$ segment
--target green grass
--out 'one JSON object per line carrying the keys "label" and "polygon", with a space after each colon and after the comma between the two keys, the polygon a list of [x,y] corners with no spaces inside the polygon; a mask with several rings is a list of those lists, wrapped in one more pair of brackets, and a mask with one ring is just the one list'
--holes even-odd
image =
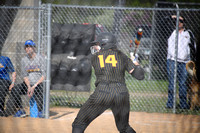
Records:
{"label": "green grass", "polygon": [[[168,81],[162,80],[145,80],[139,81],[135,79],[130,75],[126,73],[126,84],[129,91],[130,97],[130,107],[131,111],[146,112],[170,113],[174,113],[172,109],[166,109],[165,106],[167,99],[168,93],[167,95],[168,87]],[[95,88],[94,84],[95,82],[95,77],[96,76],[92,75],[91,84],[91,91],[89,92],[76,92],[61,90],[51,90],[50,101],[50,105],[53,106],[59,106],[76,107],[80,108],[85,102],[93,92]],[[176,110],[176,113],[183,114],[185,114],[200,115],[200,111],[198,110],[190,111],[192,110]]]}

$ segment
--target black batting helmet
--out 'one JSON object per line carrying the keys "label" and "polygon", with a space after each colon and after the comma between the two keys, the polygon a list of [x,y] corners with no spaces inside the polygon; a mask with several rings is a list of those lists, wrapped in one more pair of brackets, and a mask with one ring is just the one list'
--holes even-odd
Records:
{"label": "black batting helmet", "polygon": [[100,46],[102,50],[113,49],[113,48],[117,48],[117,45],[116,47],[117,40],[114,34],[107,32],[102,32],[104,33],[100,33],[97,37],[95,41],[91,42],[92,45],[100,44],[98,45]]}

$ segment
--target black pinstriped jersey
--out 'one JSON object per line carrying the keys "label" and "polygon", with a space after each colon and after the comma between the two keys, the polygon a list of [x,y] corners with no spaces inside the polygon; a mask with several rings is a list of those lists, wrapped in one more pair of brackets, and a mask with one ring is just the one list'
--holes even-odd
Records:
{"label": "black pinstriped jersey", "polygon": [[125,71],[129,71],[128,72],[134,68],[134,65],[131,59],[125,55],[125,54],[118,50],[111,50],[111,49],[109,50],[101,51],[92,56],[91,60],[93,68],[94,68],[96,77],[96,81],[95,85],[96,85],[101,82],[115,82],[124,83],[125,85],[125,80],[124,75],[125,77]]}

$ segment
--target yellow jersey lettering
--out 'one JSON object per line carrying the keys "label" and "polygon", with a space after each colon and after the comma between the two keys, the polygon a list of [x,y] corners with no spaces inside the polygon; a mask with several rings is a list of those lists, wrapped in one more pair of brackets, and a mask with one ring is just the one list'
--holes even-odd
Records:
{"label": "yellow jersey lettering", "polygon": [[[105,63],[108,63],[112,64],[112,67],[116,67],[117,61],[115,57],[115,55],[107,55],[109,56],[105,59]],[[105,67],[103,55],[99,55],[98,57],[100,62],[100,66],[101,68]]]}

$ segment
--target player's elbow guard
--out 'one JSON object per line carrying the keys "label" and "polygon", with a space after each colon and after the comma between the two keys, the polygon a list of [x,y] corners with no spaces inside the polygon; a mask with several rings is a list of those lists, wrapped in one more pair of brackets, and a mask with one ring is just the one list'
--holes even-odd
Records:
{"label": "player's elbow guard", "polygon": [[135,66],[135,68],[133,72],[130,74],[138,80],[143,80],[144,78],[144,73],[145,73],[143,68],[139,65],[137,66]]}

